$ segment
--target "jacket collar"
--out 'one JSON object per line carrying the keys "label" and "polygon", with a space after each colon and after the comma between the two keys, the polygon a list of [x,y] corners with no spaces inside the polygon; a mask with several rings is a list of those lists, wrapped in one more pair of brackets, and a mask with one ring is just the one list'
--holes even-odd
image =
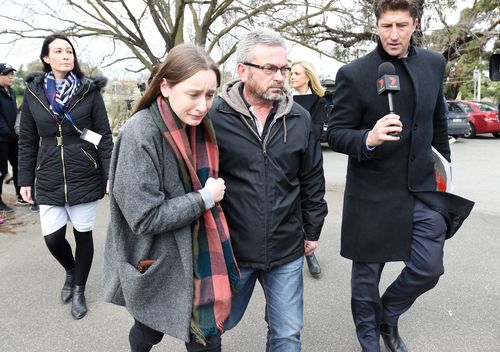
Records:
{"label": "jacket collar", "polygon": [[[241,114],[245,116],[251,116],[247,106],[244,101],[240,93],[240,86],[242,89],[243,83],[240,79],[235,79],[225,84],[220,95],[220,96],[232,109]],[[282,93],[281,99],[277,101],[277,105],[276,110],[275,119],[282,117],[290,113],[292,109],[293,103],[293,98],[290,91],[286,87],[283,95]]]}
{"label": "jacket collar", "polygon": [[[382,43],[381,42],[379,38],[377,42],[377,47],[376,49],[380,57],[385,61],[389,61],[398,60],[399,58],[388,54],[383,47]],[[408,57],[414,56],[417,54],[413,38],[410,39],[410,44],[409,48]]]}
{"label": "jacket collar", "polygon": [[[82,82],[81,86],[79,90],[80,90],[90,84],[94,86],[99,90],[103,89],[107,83],[107,78],[102,76],[94,77],[88,77],[86,76],[81,78],[81,82]],[[27,75],[25,79],[26,84],[30,85],[30,84],[42,86],[44,78],[44,72],[34,72]]]}
{"label": "jacket collar", "polygon": [[11,99],[14,99],[14,91],[11,87],[3,88],[5,87],[0,87],[0,92]]}

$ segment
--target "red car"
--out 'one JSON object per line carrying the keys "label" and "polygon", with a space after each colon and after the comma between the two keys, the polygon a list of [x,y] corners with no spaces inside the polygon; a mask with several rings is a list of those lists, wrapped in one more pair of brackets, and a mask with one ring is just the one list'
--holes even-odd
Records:
{"label": "red car", "polygon": [[456,100],[453,101],[449,101],[449,103],[457,106],[465,112],[468,116],[470,128],[468,132],[464,134],[464,138],[472,138],[476,136],[476,134],[487,133],[492,133],[495,138],[500,138],[500,122],[498,114],[498,110],[493,104],[474,101]]}

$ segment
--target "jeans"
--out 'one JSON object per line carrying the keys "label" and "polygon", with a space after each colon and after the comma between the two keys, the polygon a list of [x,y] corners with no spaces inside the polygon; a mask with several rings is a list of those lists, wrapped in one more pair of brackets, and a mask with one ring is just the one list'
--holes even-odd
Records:
{"label": "jeans", "polygon": [[241,278],[232,299],[231,313],[224,325],[224,330],[229,330],[238,324],[243,316],[253,292],[257,279],[259,281],[263,289],[266,300],[265,319],[268,325],[266,352],[292,352],[301,350],[300,334],[303,327],[303,255],[300,258],[267,271],[246,267],[240,267]]}

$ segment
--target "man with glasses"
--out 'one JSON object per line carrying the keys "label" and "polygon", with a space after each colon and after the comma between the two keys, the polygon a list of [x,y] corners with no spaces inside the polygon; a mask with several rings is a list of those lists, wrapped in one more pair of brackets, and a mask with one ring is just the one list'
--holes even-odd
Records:
{"label": "man with glasses", "polygon": [[219,147],[220,159],[219,176],[225,180],[227,187],[225,197],[222,203],[228,223],[234,252],[241,272],[241,279],[232,300],[231,315],[223,326],[228,331],[240,321],[251,298],[256,281],[260,282],[266,297],[265,319],[268,325],[267,350],[292,352],[301,350],[300,336],[303,325],[303,256],[314,253],[327,210],[324,198],[325,186],[320,145],[314,141],[309,113],[294,102],[290,92],[284,87],[289,69],[285,41],[275,32],[267,30],[249,32],[239,43],[237,55],[237,70],[239,78],[227,83],[215,101],[209,114],[214,125]]}

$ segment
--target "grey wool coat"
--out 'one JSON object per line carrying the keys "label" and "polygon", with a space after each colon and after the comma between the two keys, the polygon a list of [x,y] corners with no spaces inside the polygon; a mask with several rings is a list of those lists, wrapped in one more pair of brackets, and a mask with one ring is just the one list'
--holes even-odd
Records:
{"label": "grey wool coat", "polygon": [[[185,341],[189,341],[189,328],[192,308],[193,278],[191,224],[196,218],[200,217],[205,209],[203,199],[198,192],[185,193],[178,172],[177,162],[174,154],[150,115],[149,108],[136,113],[127,123],[120,135],[113,152],[110,168],[110,221],[105,246],[103,273],[104,296],[105,301],[126,307],[133,317],[149,327]],[[156,259],[155,263],[142,275],[136,268],[137,264],[140,259]]]}

